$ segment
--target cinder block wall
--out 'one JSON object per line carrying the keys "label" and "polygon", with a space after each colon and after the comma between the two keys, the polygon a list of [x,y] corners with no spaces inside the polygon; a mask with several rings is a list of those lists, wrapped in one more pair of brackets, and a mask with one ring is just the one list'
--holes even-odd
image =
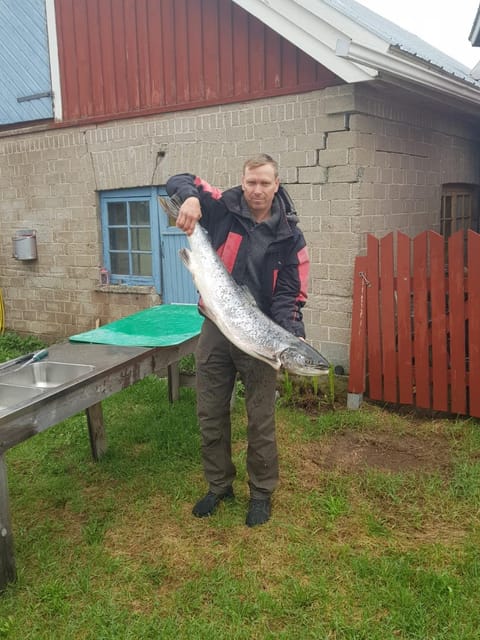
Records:
{"label": "cinder block wall", "polygon": [[[415,108],[398,97],[383,98],[381,89],[346,85],[306,94],[67,129],[37,130],[0,134],[0,286],[3,292],[8,329],[42,335],[53,341],[93,327],[97,320],[102,324],[162,302],[159,294],[148,287],[100,289],[98,268],[101,258],[98,198],[99,190],[164,184],[169,175],[183,171],[195,172],[221,188],[238,184],[243,162],[249,156],[265,150],[279,159],[282,179],[295,201],[310,250],[312,264],[309,301],[305,310],[308,338],[336,364],[348,365],[353,260],[363,250],[367,231],[380,236],[397,228],[413,236],[426,228],[438,229],[441,185],[446,182],[478,182],[479,171],[473,131],[457,119]],[[12,259],[12,235],[25,227],[37,229],[38,261],[22,262]],[[159,163],[159,151],[166,153]]]}

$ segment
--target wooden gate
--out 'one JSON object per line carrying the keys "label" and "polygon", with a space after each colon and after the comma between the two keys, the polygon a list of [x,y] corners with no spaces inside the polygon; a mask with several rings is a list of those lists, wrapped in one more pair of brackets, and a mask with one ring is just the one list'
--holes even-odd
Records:
{"label": "wooden gate", "polygon": [[446,241],[442,236],[432,231],[423,232],[412,240],[403,233],[389,234],[380,240],[369,234],[367,240],[367,255],[357,257],[355,262],[349,382],[348,391],[352,394],[365,394],[373,400],[412,405],[422,408],[480,417],[480,235],[469,230],[466,237],[463,231],[457,232]]}

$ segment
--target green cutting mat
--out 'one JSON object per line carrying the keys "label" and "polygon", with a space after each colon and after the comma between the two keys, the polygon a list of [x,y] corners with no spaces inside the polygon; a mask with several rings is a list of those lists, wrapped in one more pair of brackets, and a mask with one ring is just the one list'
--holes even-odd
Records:
{"label": "green cutting mat", "polygon": [[128,346],[153,347],[175,345],[199,334],[204,319],[198,312],[196,305],[182,304],[158,305],[157,306],[120,319],[99,328],[71,336],[69,341]]}

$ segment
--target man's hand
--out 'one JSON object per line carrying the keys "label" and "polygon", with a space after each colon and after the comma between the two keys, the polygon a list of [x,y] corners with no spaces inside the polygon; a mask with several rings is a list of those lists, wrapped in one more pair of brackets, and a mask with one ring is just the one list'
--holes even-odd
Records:
{"label": "man's hand", "polygon": [[192,234],[196,224],[202,216],[199,199],[195,197],[188,197],[182,204],[179,210],[176,222],[176,226],[182,230],[188,235]]}

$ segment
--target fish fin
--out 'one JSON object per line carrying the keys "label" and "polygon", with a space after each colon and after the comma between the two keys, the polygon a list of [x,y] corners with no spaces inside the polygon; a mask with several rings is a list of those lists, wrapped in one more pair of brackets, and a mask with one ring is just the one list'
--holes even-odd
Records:
{"label": "fish fin", "polygon": [[179,250],[179,255],[184,264],[187,268],[190,268],[191,258],[191,251],[188,249],[184,247]]}
{"label": "fish fin", "polygon": [[211,313],[209,309],[203,303],[201,299],[200,302],[199,306],[202,313],[205,316],[215,324],[216,324],[215,320],[216,322],[215,314]]}
{"label": "fish fin", "polygon": [[262,353],[254,352],[255,353],[257,358],[265,362],[274,368],[274,369],[279,370],[281,366],[281,363],[276,356],[274,357],[269,358],[269,357]]}

